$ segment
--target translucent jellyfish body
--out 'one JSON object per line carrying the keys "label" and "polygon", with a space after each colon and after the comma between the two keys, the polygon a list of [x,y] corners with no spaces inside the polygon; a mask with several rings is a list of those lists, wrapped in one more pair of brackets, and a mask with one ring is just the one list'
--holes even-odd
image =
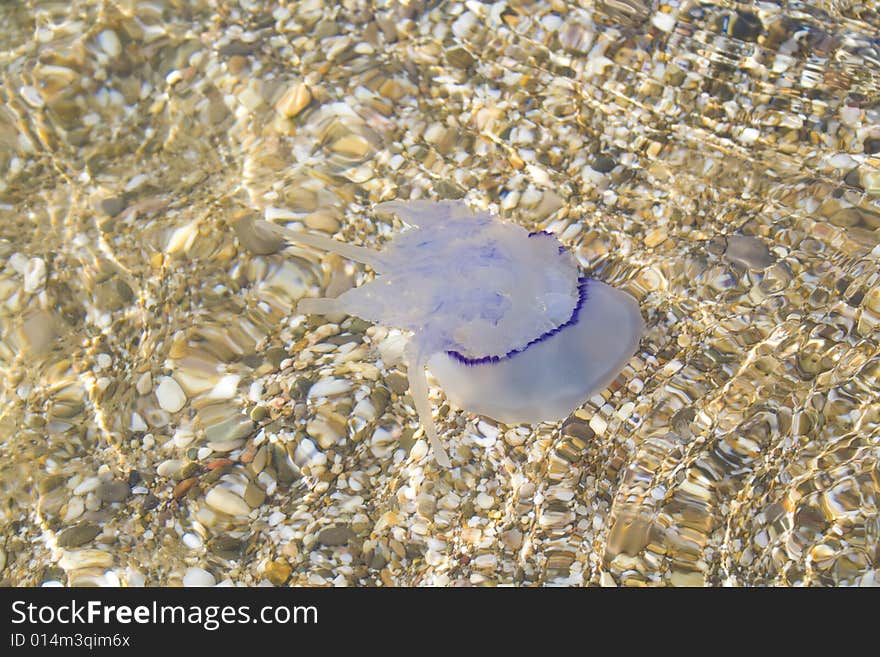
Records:
{"label": "translucent jellyfish body", "polygon": [[302,299],[299,304],[300,313],[343,313],[413,332],[405,352],[411,395],[438,462],[448,466],[449,460],[438,437],[428,397],[426,367],[432,372],[453,405],[507,423],[530,423],[562,419],[612,380],[636,351],[644,326],[636,300],[624,292],[581,274],[573,256],[548,232],[533,233],[484,212],[474,213],[462,202],[392,201],[376,209],[395,213],[412,228],[399,233],[381,252],[310,234],[284,231],[291,241],[335,252],[374,268],[376,278],[333,299]]}

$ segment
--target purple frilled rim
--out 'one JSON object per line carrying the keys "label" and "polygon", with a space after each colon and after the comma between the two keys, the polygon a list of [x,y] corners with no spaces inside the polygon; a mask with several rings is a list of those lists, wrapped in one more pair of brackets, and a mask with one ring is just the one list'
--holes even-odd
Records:
{"label": "purple frilled rim", "polygon": [[[469,358],[457,351],[448,350],[444,353],[460,363],[470,366],[490,364],[495,364],[511,358],[516,355],[524,352],[531,347],[552,337],[563,330],[576,324],[579,320],[580,313],[588,297],[588,284],[592,279],[581,275],[578,280],[578,300],[568,320],[555,328],[544,333],[529,342],[523,347],[511,350],[500,356],[488,356],[477,358]],[[542,231],[531,235],[546,233]],[[564,250],[565,246],[560,248]]]}

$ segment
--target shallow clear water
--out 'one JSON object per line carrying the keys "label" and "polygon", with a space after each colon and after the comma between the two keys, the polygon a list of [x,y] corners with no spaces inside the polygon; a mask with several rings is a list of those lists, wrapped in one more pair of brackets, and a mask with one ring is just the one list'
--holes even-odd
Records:
{"label": "shallow clear water", "polygon": [[[261,3],[93,2],[2,3],[0,114],[0,446],[0,581],[5,584],[177,584],[184,580],[306,584],[819,585],[876,583],[878,567],[880,242],[880,16],[847,3],[655,3],[615,0],[570,7],[560,2],[425,3],[375,10],[363,3],[300,2],[268,10]],[[373,216],[372,203],[409,197],[464,198],[532,229],[549,229],[574,251],[586,272],[636,295],[649,328],[637,355],[611,386],[562,423],[512,428],[450,409],[436,386],[431,395],[455,468],[438,469],[424,443],[399,359],[402,335],[352,319],[296,316],[295,301],[304,295],[336,294],[371,274],[316,251],[279,248],[250,223],[260,216],[376,248],[399,226]]]}

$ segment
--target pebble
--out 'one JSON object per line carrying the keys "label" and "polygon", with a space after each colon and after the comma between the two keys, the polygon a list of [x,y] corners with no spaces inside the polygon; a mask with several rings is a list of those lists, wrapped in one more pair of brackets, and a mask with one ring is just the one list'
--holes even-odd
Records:
{"label": "pebble", "polygon": [[337,232],[340,227],[340,222],[332,211],[323,210],[319,210],[309,214],[305,219],[305,225],[310,228],[331,234]]}
{"label": "pebble", "polygon": [[595,434],[599,436],[603,436],[605,431],[607,428],[607,422],[601,417],[597,413],[591,417],[589,422],[589,426]]}
{"label": "pebble", "polygon": [[355,406],[352,412],[352,414],[368,422],[372,421],[376,416],[376,410],[368,397],[359,401]]}
{"label": "pebble", "polygon": [[164,461],[157,467],[156,472],[159,476],[167,478],[174,478],[182,469],[186,462],[181,459],[170,459]]}
{"label": "pebble", "polygon": [[257,508],[261,506],[265,500],[266,496],[266,492],[259,486],[251,482],[246,488],[244,494],[244,499],[250,508]]}
{"label": "pebble", "polygon": [[187,397],[180,386],[174,378],[167,376],[162,376],[159,380],[155,393],[159,404],[162,409],[170,413],[175,413],[181,410],[187,401]]}
{"label": "pebble", "polygon": [[516,529],[511,529],[502,533],[500,537],[505,546],[512,550],[517,550],[521,547],[523,538],[522,532]]}
{"label": "pebble", "polygon": [[121,197],[107,197],[109,198],[102,199],[99,204],[100,210],[109,217],[114,217],[121,213],[125,209],[126,205],[125,200]]}
{"label": "pebble", "polygon": [[230,490],[220,486],[216,486],[209,491],[205,498],[205,502],[214,509],[230,515],[241,516],[247,516],[251,511],[250,507],[244,499]]}
{"label": "pebble", "polygon": [[343,379],[325,378],[318,381],[310,387],[307,395],[308,398],[327,397],[344,393],[352,390],[352,384],[348,381]]}
{"label": "pebble", "polygon": [[764,270],[775,261],[769,249],[761,239],[749,236],[732,235],[727,237],[727,245],[723,256],[729,260],[740,264],[753,270]]}
{"label": "pebble", "polygon": [[387,430],[381,427],[377,427],[372,436],[370,449],[372,454],[377,458],[383,458],[396,449],[400,442]]}
{"label": "pebble", "polygon": [[58,546],[63,548],[74,547],[78,547],[92,541],[101,531],[100,527],[94,524],[88,523],[82,523],[66,529],[59,534],[57,538],[57,542]]}
{"label": "pebble", "polygon": [[207,399],[218,400],[223,400],[232,399],[236,395],[241,376],[236,374],[230,374],[222,377],[207,395]]}
{"label": "pebble", "polygon": [[130,495],[130,486],[125,482],[116,480],[110,482],[102,483],[96,490],[96,494],[102,501],[111,503],[124,501]]}
{"label": "pebble", "polygon": [[608,588],[616,587],[617,585],[612,575],[606,571],[601,574],[600,579],[600,586]]}
{"label": "pebble", "polygon": [[282,116],[289,119],[298,115],[311,102],[312,96],[310,91],[305,84],[299,84],[287,90],[275,105],[276,111]]}
{"label": "pebble", "polygon": [[142,396],[149,394],[152,390],[152,378],[151,373],[148,371],[142,374],[138,379],[136,385],[136,389],[138,393]]}
{"label": "pebble", "polygon": [[43,99],[39,92],[35,87],[29,85],[27,86],[23,86],[18,90],[27,103],[36,109],[42,108],[45,104]]}
{"label": "pebble", "polygon": [[351,539],[355,537],[355,534],[350,527],[343,525],[337,525],[322,529],[317,536],[318,543],[327,546],[338,546],[345,545]]}
{"label": "pebble", "polygon": [[114,58],[119,56],[121,54],[122,48],[120,40],[115,31],[108,29],[99,33],[98,38],[98,43],[102,50],[109,56]]}
{"label": "pebble", "polygon": [[157,507],[160,502],[159,498],[152,494],[146,494],[143,498],[141,502],[141,506],[144,511],[149,511]]}
{"label": "pebble", "polygon": [[675,17],[671,14],[663,12],[656,12],[651,19],[652,24],[659,30],[666,32],[670,32],[674,29],[676,22]]}
{"label": "pebble", "polygon": [[292,569],[285,559],[276,559],[268,563],[264,569],[264,573],[267,579],[275,586],[283,586],[287,581],[291,575]]}
{"label": "pebble", "polygon": [[98,549],[84,549],[80,550],[65,550],[60,558],[58,563],[60,567],[67,571],[76,570],[86,568],[110,568],[113,564],[113,558],[111,554],[106,551]]}
{"label": "pebble", "polygon": [[494,498],[490,495],[482,492],[477,495],[476,500],[476,504],[479,508],[484,509],[490,509],[494,504]]}
{"label": "pebble", "polygon": [[144,432],[148,430],[148,426],[142,416],[138,412],[133,412],[131,418],[130,425],[130,429],[135,432]]}
{"label": "pebble", "polygon": [[596,157],[590,167],[595,171],[603,174],[611,172],[615,167],[617,163],[609,156],[600,154]]}
{"label": "pebble", "polygon": [[85,479],[76,486],[73,491],[74,495],[83,495],[88,493],[97,489],[101,483],[101,479],[94,476]]}
{"label": "pebble", "polygon": [[189,567],[186,571],[183,577],[183,587],[212,587],[215,585],[216,581],[214,577],[210,572],[198,567]]}
{"label": "pebble", "polygon": [[845,106],[840,109],[840,114],[841,122],[850,127],[855,128],[860,124],[861,112],[860,108],[851,106]]}
{"label": "pebble", "polygon": [[746,127],[741,131],[739,135],[739,139],[743,144],[747,145],[751,145],[755,143],[760,136],[760,132],[758,129],[751,127]]}
{"label": "pebble", "polygon": [[191,549],[200,549],[203,545],[203,541],[199,535],[190,532],[186,532],[182,537],[182,541],[185,546]]}
{"label": "pebble", "polygon": [[42,288],[45,282],[47,273],[45,261],[41,258],[35,257],[28,261],[24,274],[24,290],[29,293],[33,293]]}
{"label": "pebble", "polygon": [[368,141],[359,135],[353,134],[349,134],[337,140],[330,145],[330,149],[334,152],[347,157],[355,159],[359,159],[365,157],[370,149],[370,145]]}
{"label": "pebble", "polygon": [[408,391],[409,385],[407,377],[399,371],[394,371],[389,373],[386,378],[386,382],[389,388],[398,395],[403,395]]}
{"label": "pebble", "polygon": [[309,422],[306,427],[306,431],[309,436],[315,439],[321,449],[328,449],[337,443],[341,437],[339,433],[335,430],[331,424],[320,419],[316,419]]}
{"label": "pebble", "polygon": [[75,494],[68,502],[66,511],[63,517],[64,522],[70,522],[82,515],[85,510],[85,506],[83,498]]}

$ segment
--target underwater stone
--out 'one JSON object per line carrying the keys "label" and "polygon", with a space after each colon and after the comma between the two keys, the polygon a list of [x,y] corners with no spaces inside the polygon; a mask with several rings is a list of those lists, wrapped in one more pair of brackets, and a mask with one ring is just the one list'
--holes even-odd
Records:
{"label": "underwater stone", "polygon": [[168,376],[163,376],[159,380],[155,393],[159,404],[162,409],[171,413],[175,413],[181,410],[187,401],[186,395],[176,380]]}

